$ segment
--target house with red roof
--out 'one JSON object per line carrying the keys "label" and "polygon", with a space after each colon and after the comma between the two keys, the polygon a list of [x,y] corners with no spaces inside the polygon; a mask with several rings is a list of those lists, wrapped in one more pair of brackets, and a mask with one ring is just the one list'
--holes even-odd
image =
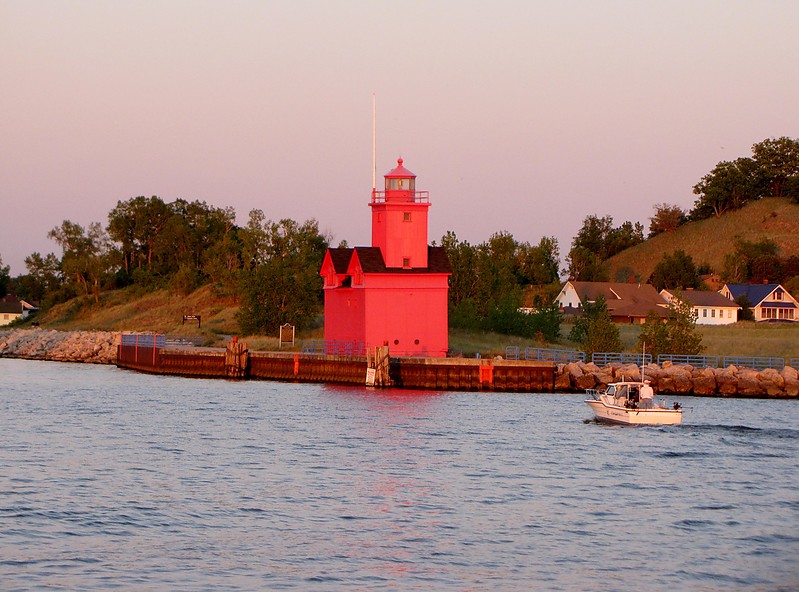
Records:
{"label": "house with red roof", "polygon": [[668,303],[651,284],[635,283],[599,282],[575,281],[571,280],[565,283],[555,300],[564,314],[582,314],[582,307],[587,303],[594,303],[600,296],[604,297],[609,313],[614,323],[632,323],[643,324],[650,313],[655,313],[658,317],[666,319],[668,312]]}
{"label": "house with red roof", "polygon": [[372,212],[372,245],[368,247],[330,248],[326,253],[320,271],[324,284],[324,336],[327,343],[347,343],[358,344],[351,352],[388,344],[391,355],[445,357],[448,349],[448,281],[452,271],[444,248],[427,245],[429,197],[428,191],[416,191],[416,176],[405,167],[400,157],[397,167],[385,175],[385,191],[373,190],[370,205]]}

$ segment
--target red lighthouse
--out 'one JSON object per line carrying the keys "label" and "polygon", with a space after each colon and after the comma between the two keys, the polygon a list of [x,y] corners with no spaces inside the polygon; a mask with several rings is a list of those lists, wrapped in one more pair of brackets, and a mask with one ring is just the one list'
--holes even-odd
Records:
{"label": "red lighthouse", "polygon": [[325,341],[355,343],[369,348],[388,343],[392,355],[444,357],[448,348],[448,279],[451,271],[446,253],[442,247],[431,247],[427,244],[429,196],[428,191],[416,191],[416,176],[403,166],[403,160],[399,159],[396,168],[385,175],[385,191],[372,191],[372,247],[332,248],[327,252],[320,271],[324,281],[325,305]]}

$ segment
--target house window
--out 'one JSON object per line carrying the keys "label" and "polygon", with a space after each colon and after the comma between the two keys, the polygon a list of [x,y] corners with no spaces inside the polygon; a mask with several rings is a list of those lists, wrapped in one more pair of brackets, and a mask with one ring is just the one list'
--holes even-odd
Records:
{"label": "house window", "polygon": [[403,220],[407,222],[411,221],[411,213],[409,212],[405,212],[403,215]]}
{"label": "house window", "polygon": [[716,313],[715,309],[711,309],[711,317],[714,318],[715,318],[715,311]]}
{"label": "house window", "polygon": [[774,294],[775,300],[780,301],[784,300],[783,299],[783,294],[782,290],[778,290],[780,289],[776,290]]}
{"label": "house window", "polygon": [[703,312],[702,316],[704,317],[707,317],[707,309],[702,309],[702,314]]}

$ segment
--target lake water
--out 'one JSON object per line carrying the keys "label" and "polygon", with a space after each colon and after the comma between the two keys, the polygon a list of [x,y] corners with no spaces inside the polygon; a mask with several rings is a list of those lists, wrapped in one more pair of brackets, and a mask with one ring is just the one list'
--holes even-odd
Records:
{"label": "lake water", "polygon": [[75,590],[490,590],[799,590],[799,401],[682,398],[685,424],[675,427],[609,427],[590,422],[591,413],[579,395],[385,391],[318,385],[190,379],[143,375],[111,367],[0,359],[0,590],[53,588]]}

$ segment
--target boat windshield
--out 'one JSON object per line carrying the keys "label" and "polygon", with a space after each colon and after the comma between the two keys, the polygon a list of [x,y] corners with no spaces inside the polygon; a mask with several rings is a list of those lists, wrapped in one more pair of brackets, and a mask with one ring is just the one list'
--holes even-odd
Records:
{"label": "boat windshield", "polygon": [[628,387],[625,385],[614,385],[612,394],[617,398],[623,398],[627,397],[628,393]]}

